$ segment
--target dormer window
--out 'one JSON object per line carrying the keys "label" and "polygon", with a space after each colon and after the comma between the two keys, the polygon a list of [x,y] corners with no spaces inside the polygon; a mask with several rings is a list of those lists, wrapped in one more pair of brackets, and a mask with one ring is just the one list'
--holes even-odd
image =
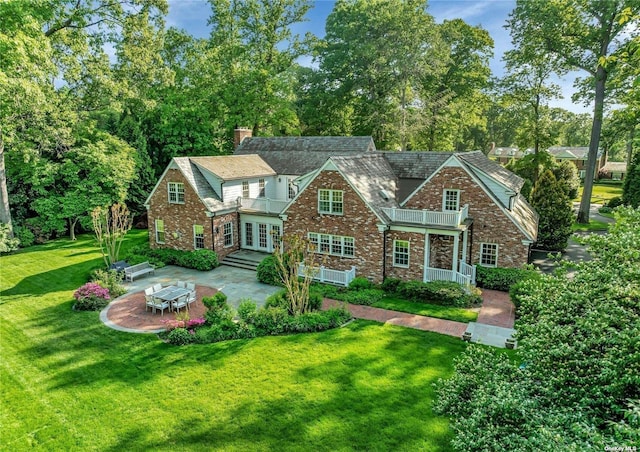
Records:
{"label": "dormer window", "polygon": [[168,195],[169,203],[176,204],[184,204],[184,183],[168,182]]}
{"label": "dormer window", "polygon": [[460,190],[454,189],[445,189],[443,195],[443,211],[460,211]]}
{"label": "dormer window", "polygon": [[337,190],[320,189],[318,192],[318,212],[322,214],[343,215],[343,191]]}

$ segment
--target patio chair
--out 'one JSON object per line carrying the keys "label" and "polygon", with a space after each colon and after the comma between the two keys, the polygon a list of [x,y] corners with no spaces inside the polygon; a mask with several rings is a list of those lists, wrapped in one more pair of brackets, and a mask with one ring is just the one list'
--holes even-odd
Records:
{"label": "patio chair", "polygon": [[187,290],[189,290],[190,291],[187,298],[187,309],[189,309],[189,304],[196,302],[196,295],[195,284],[191,283],[187,283]]}
{"label": "patio chair", "polygon": [[145,300],[146,304],[145,311],[149,308],[153,308],[153,296],[154,289],[151,287],[147,288],[144,292],[145,294]]}
{"label": "patio chair", "polygon": [[187,299],[188,299],[188,295],[184,295],[173,301],[172,302],[172,306],[173,310],[177,310],[178,311],[182,308],[184,308],[188,306]]}
{"label": "patio chair", "polygon": [[183,281],[177,281],[176,286],[179,288],[186,288],[186,283]]}
{"label": "patio chair", "polygon": [[195,294],[196,289],[195,287],[195,283],[192,283],[190,282],[186,284],[186,289]]}
{"label": "patio chair", "polygon": [[153,309],[153,313],[155,314],[157,309],[161,309],[161,316],[163,316],[164,310],[169,308],[170,307],[170,303],[168,301],[162,300],[158,298],[152,297],[152,301],[150,305]]}
{"label": "patio chair", "polygon": [[158,284],[155,284],[152,289],[154,293],[159,291],[162,290],[162,286],[159,282]]}

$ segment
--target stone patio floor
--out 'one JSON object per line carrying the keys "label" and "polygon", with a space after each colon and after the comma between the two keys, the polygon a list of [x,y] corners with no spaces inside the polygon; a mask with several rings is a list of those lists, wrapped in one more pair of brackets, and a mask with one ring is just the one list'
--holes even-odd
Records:
{"label": "stone patio floor", "polygon": [[[175,314],[166,310],[163,316],[146,310],[143,289],[159,282],[166,286],[178,280],[196,283],[197,302],[191,305],[189,312],[191,318],[202,317],[205,311],[202,301],[202,297],[213,295],[219,290],[224,291],[233,307],[237,308],[242,299],[251,298],[261,307],[269,295],[280,289],[257,282],[254,271],[222,266],[210,272],[202,272],[169,266],[156,271],[155,275],[140,279],[125,285],[129,292],[111,303],[101,313],[100,318],[107,326],[121,331],[143,333],[156,333],[164,330],[163,320],[174,319]],[[483,302],[476,322],[465,323],[399,312],[367,306],[345,304],[355,318],[370,320],[458,337],[467,331],[472,333],[471,341],[504,348],[505,339],[512,336],[515,317],[514,308],[507,293],[493,290],[482,290]],[[323,309],[344,304],[338,301],[325,299],[323,303]]]}

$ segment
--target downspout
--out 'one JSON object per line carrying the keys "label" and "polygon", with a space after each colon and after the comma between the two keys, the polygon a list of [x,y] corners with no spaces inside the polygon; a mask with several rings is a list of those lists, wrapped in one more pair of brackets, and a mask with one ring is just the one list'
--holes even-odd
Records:
{"label": "downspout", "polygon": [[388,228],[386,228],[383,232],[383,262],[382,275],[383,277],[382,279],[383,283],[386,278],[386,271],[387,251],[387,236]]}
{"label": "downspout", "polygon": [[212,244],[212,251],[216,252],[215,251],[215,230],[214,225],[215,213],[210,217],[211,219],[211,226]]}

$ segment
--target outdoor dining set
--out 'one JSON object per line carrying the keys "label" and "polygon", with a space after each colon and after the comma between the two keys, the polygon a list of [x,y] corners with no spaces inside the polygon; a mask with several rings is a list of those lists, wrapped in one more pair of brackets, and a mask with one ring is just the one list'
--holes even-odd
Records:
{"label": "outdoor dining set", "polygon": [[194,283],[186,283],[182,281],[178,281],[175,285],[171,285],[163,287],[160,283],[145,289],[146,311],[151,308],[154,315],[158,309],[161,311],[162,316],[166,308],[170,311],[178,311],[183,308],[189,309],[189,305],[196,301],[196,291]]}

